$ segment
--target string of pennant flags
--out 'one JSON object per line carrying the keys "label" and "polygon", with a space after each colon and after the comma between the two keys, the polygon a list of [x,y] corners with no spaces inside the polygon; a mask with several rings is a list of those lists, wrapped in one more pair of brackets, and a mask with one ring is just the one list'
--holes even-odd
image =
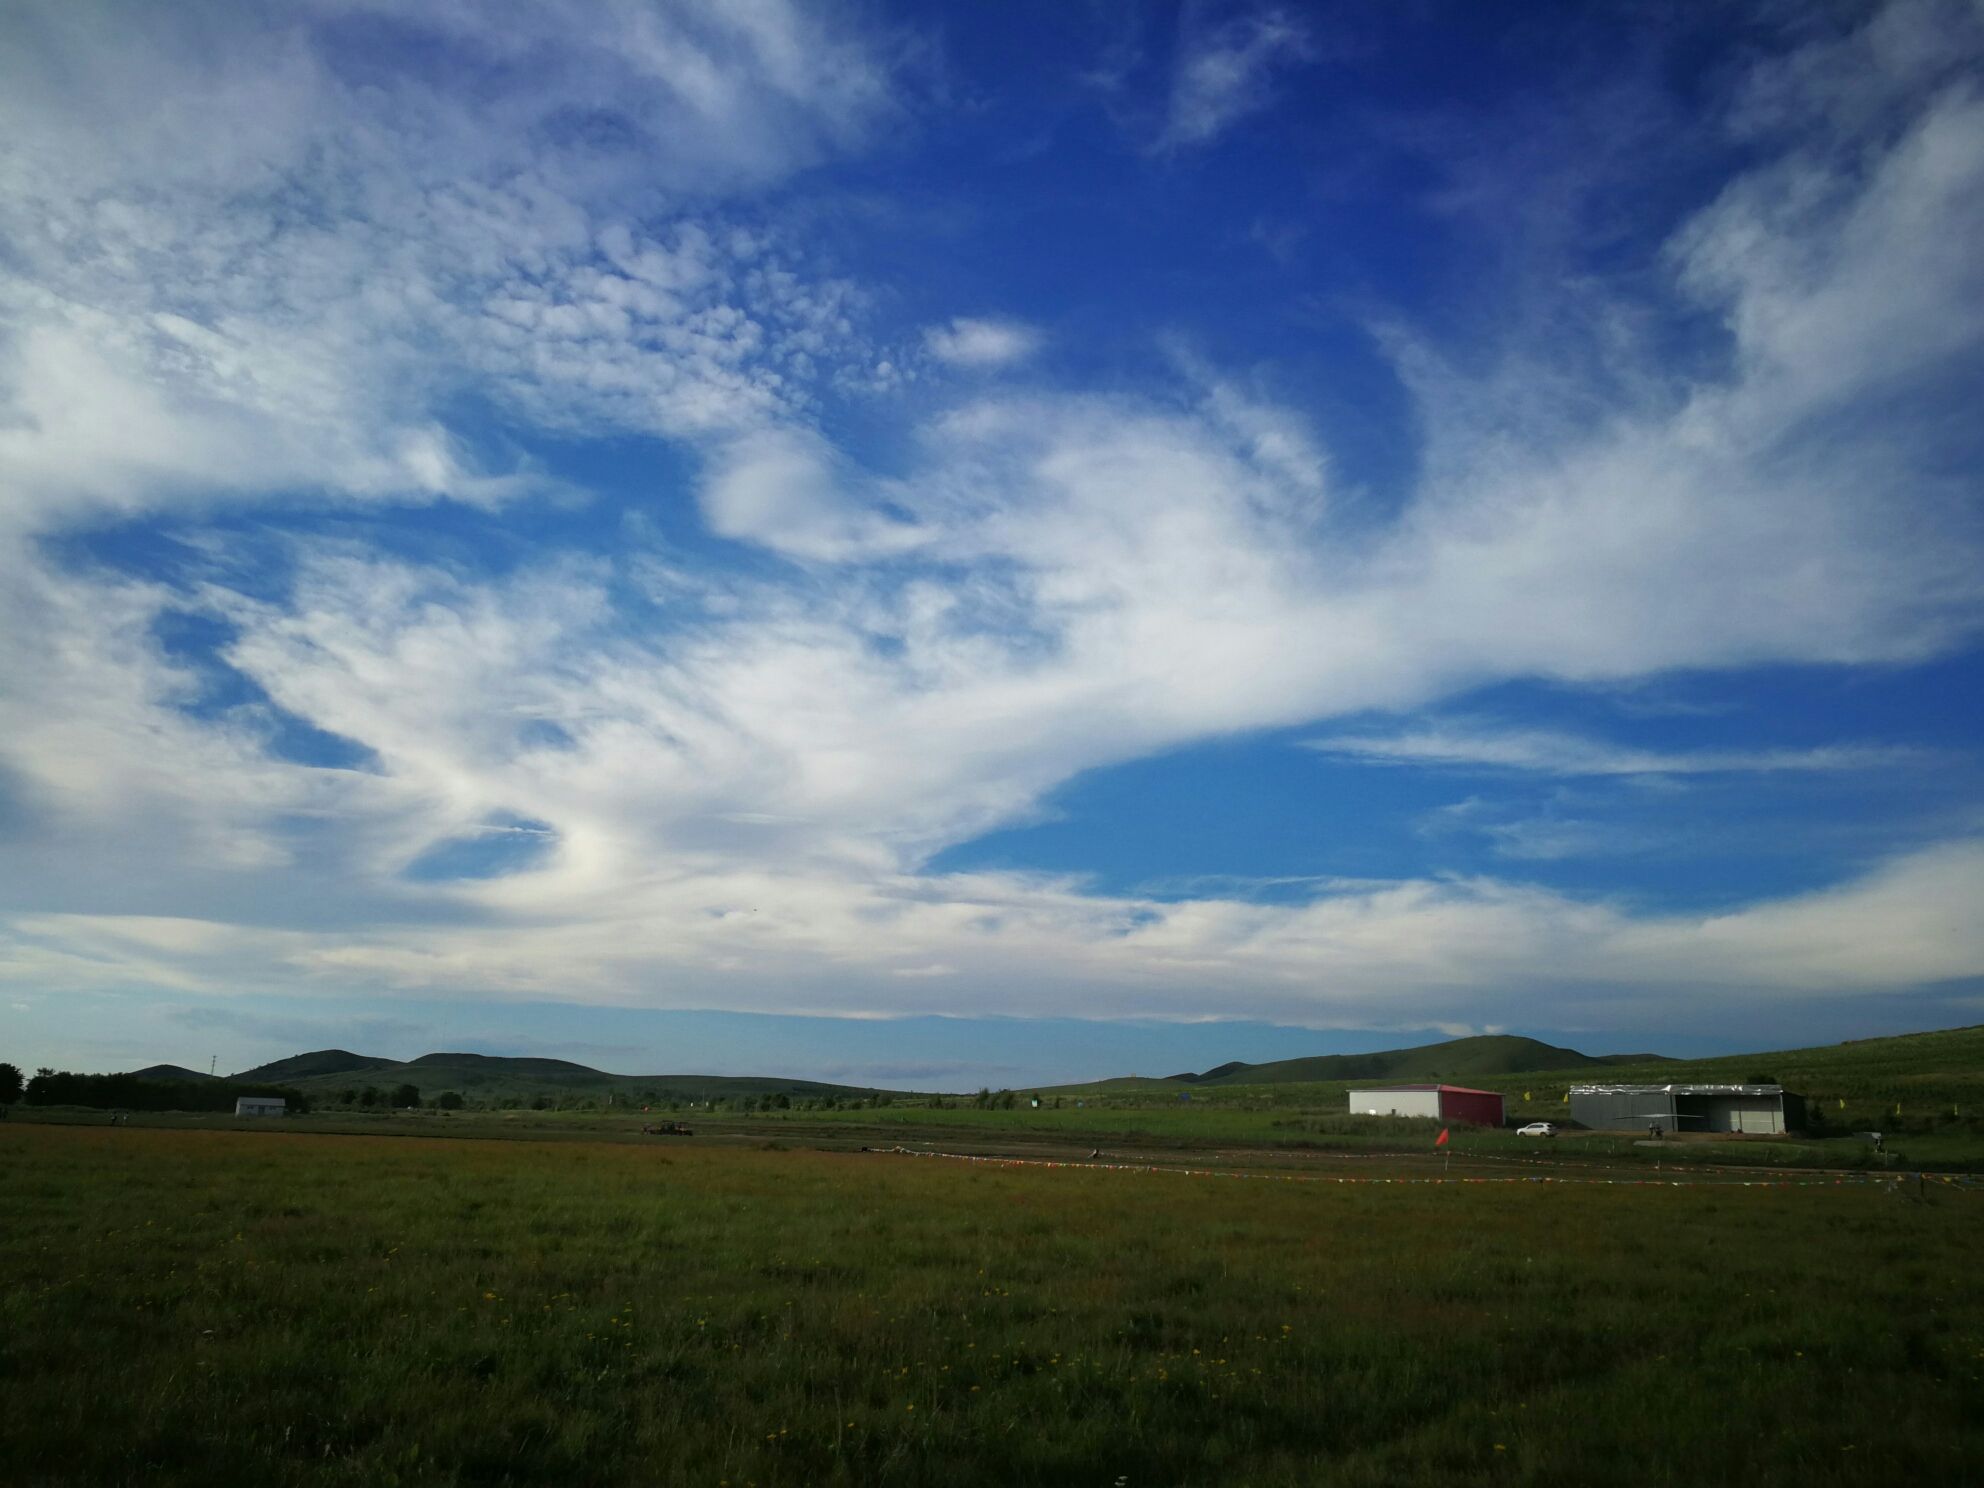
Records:
{"label": "string of pennant flags", "polygon": [[[1558,1105],[1568,1105],[1572,1094],[1567,1091],[1554,1098]],[[1522,1098],[1525,1103],[1534,1103],[1537,1094],[1532,1091],[1523,1091]],[[1960,1106],[1953,1102],[1950,1108],[1951,1117],[1960,1117],[1964,1112]],[[1836,1098],[1842,1112],[1847,1108],[1847,1102],[1842,1094]],[[1895,1101],[1895,1115],[1901,1115],[1901,1101]],[[1550,1100],[1550,1094],[1547,1090],[1543,1097]]]}
{"label": "string of pennant flags", "polygon": [[1683,1175],[1669,1171],[1646,1177],[1608,1177],[1577,1175],[1462,1175],[1394,1176],[1250,1172],[1238,1169],[1201,1168],[1095,1159],[1053,1159],[961,1153],[899,1146],[861,1149],[865,1152],[981,1164],[991,1166],[1164,1174],[1200,1178],[1250,1179],[1299,1183],[1367,1185],[1522,1184],[1671,1187],[1705,1186],[1758,1188],[1898,1186],[1911,1176],[1921,1188],[1931,1183],[1955,1190],[1984,1191],[1984,1178],[1974,1174],[1912,1173],[1851,1174],[1835,1172],[1804,1177],[1764,1176],[1732,1179],[1729,1168]]}

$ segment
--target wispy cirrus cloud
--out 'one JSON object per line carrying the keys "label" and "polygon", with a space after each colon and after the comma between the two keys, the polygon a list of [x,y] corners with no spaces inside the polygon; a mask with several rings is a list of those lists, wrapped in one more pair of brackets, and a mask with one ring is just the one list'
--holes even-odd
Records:
{"label": "wispy cirrus cloud", "polygon": [[1265,7],[1218,19],[1206,13],[1204,7],[1187,7],[1180,28],[1165,121],[1154,148],[1165,151],[1204,145],[1241,119],[1267,107],[1272,99],[1275,72],[1311,59],[1314,52],[1311,30],[1299,14],[1277,7]]}
{"label": "wispy cirrus cloud", "polygon": [[1936,762],[1938,755],[1915,747],[1878,745],[1835,745],[1796,749],[1658,751],[1548,730],[1506,730],[1449,724],[1382,734],[1339,733],[1307,741],[1304,746],[1323,754],[1375,765],[1424,766],[1523,771],[1569,776],[1619,776],[1799,772],[1836,772],[1899,768]]}

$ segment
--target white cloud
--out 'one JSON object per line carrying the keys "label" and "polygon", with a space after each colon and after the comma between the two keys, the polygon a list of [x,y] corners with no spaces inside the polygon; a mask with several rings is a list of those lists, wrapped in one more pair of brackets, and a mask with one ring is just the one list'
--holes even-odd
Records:
{"label": "white cloud", "polygon": [[[861,349],[860,293],[711,201],[725,181],[770,179],[844,145],[884,108],[877,67],[785,9],[615,8],[602,41],[564,41],[573,12],[547,6],[495,36],[458,36],[469,10],[436,12],[453,45],[544,52],[552,93],[463,101],[341,72],[333,42],[290,20],[221,46],[173,33],[116,50],[80,46],[55,8],[38,23],[80,67],[70,99],[13,61],[0,88],[13,337],[2,354],[4,782],[32,808],[0,844],[0,879],[24,886],[0,974],[26,987],[378,990],[849,1013],[969,1009],[1472,1024],[1495,993],[1540,985],[1543,1004],[1695,988],[1856,993],[1984,973],[1973,915],[1984,859],[1968,839],[1897,861],[1832,891],[1703,920],[1483,880],[1324,886],[1303,906],[1105,896],[1074,880],[922,872],[938,850],[1027,816],[1076,773],[1229,733],[1423,705],[1482,680],[1536,676],[1611,684],[1678,667],[1915,660],[1975,632],[1984,590],[1977,519],[1954,482],[1965,424],[1877,424],[1853,412],[1984,344],[1969,260],[1984,165],[1975,99],[1952,82],[1846,153],[1780,149],[1675,237],[1668,260],[1688,293],[1728,322],[1728,369],[1658,396],[1635,382],[1596,420],[1540,418],[1519,375],[1466,376],[1399,338],[1429,433],[1428,478],[1396,521],[1378,524],[1337,502],[1329,459],[1301,414],[1205,370],[1116,398],[1049,389],[970,399],[925,419],[888,475],[867,474],[812,418],[812,385]],[[497,577],[413,561],[347,539],[295,539],[293,588],[231,579],[225,549],[191,589],[106,578],[27,540],[113,509],[411,496],[494,504],[541,477],[464,447],[441,412],[455,393],[487,397],[520,422],[579,436],[639,429],[694,448],[707,529],[769,556],[704,570],[636,528],[606,556],[544,554]],[[1678,756],[1547,735],[1420,732],[1332,740],[1363,755],[1593,774],[1860,767],[1874,758],[1848,751]],[[273,758],[253,709],[188,710],[197,682],[153,632],[163,609],[191,606],[236,628],[224,658],[291,714],[373,751],[378,772],[318,770]],[[1176,143],[1206,139],[1237,116],[1296,44],[1267,16],[1201,40],[1208,64],[1174,95]],[[408,864],[497,817],[545,823],[556,844],[521,872],[481,881],[407,883]],[[679,124],[656,196],[628,205],[614,139],[655,137]],[[1886,261],[1906,264],[1909,283],[1875,295]],[[1510,367],[1542,365],[1552,347],[1518,346]]]}
{"label": "white cloud", "polygon": [[931,328],[925,332],[925,344],[931,355],[941,362],[970,369],[982,369],[1008,366],[1028,359],[1040,348],[1043,338],[1036,328],[1012,320],[958,317],[944,326]]}
{"label": "white cloud", "polygon": [[1204,144],[1247,115],[1265,108],[1272,99],[1272,75],[1277,69],[1308,60],[1313,54],[1309,30],[1299,17],[1277,8],[1267,8],[1209,25],[1199,23],[1194,12],[1188,9],[1179,39],[1165,124],[1156,144],[1160,150]]}
{"label": "white cloud", "polygon": [[1915,748],[1870,745],[1837,745],[1800,749],[1660,751],[1630,747],[1548,730],[1496,730],[1466,727],[1437,726],[1384,734],[1337,734],[1309,741],[1307,746],[1322,753],[1374,764],[1476,766],[1576,776],[1678,775],[1769,772],[1832,772],[1898,768],[1934,758]]}
{"label": "white cloud", "polygon": [[11,250],[0,305],[14,332],[0,355],[0,469],[15,522],[82,500],[125,510],[168,500],[237,500],[275,490],[496,501],[533,487],[528,467],[487,470],[440,427],[436,410],[470,389],[536,424],[693,436],[731,434],[809,404],[809,387],[845,361],[866,367],[852,285],[816,271],[769,232],[727,221],[721,200],[856,143],[890,108],[885,67],[858,42],[784,3],[577,6],[557,0],[505,7],[499,22],[474,6],[304,5],[272,21],[250,7],[135,12],[83,2],[14,10],[0,55],[0,226]]}
{"label": "white cloud", "polygon": [[[1967,840],[1904,856],[1833,889],[1715,914],[1647,915],[1518,884],[1479,879],[1350,886],[1295,907],[1208,899],[1179,904],[1095,896],[1067,883],[997,874],[915,878],[767,871],[653,881],[575,917],[410,931],[387,924],[336,934],[259,930],[221,923],[160,935],[154,923],[100,915],[11,917],[0,974],[85,989],[151,985],[237,994],[298,986],[316,995],[389,989],[431,996],[880,1016],[928,1011],[931,985],[942,983],[950,1007],[1036,1016],[1230,1016],[1234,983],[1245,985],[1250,1014],[1312,1026],[1396,1026],[1401,1019],[1464,1022],[1520,985],[1525,1018],[1547,1026],[1612,1015],[1645,1019],[1645,998],[1658,997],[1669,1018],[1706,1017],[1733,992],[1764,1005],[1874,995],[1975,976],[1984,948],[1974,906],[1984,889],[1984,847]],[[882,943],[895,975],[849,947]],[[711,893],[727,892],[734,909],[711,912]]]}
{"label": "white cloud", "polygon": [[699,497],[710,530],[721,536],[752,541],[792,557],[828,561],[875,557],[914,548],[927,539],[915,525],[896,520],[848,489],[855,484],[841,468],[843,463],[824,439],[804,429],[783,426],[735,438],[715,456]]}

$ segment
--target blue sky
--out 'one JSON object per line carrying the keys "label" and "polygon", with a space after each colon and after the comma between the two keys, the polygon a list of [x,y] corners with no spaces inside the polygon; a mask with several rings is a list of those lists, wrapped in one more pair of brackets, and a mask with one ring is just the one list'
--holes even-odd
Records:
{"label": "blue sky", "polygon": [[961,1088],[1177,1069],[1508,1029],[1601,1050],[1730,1051],[1950,1025],[1984,1018],[1983,648],[1984,18],[1961,0],[1805,7],[653,4],[59,4],[13,6],[0,28],[0,1058],[81,1067],[256,1062],[310,1046],[560,1053],[618,1071],[766,1072]]}

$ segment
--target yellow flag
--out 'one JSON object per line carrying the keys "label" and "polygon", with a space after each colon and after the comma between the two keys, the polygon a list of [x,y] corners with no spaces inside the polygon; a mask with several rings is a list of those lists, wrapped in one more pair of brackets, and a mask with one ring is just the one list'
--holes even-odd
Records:
{"label": "yellow flag", "polygon": [[1523,1099],[1526,1103],[1532,1099],[1531,1092],[1525,1090]]}
{"label": "yellow flag", "polygon": [[1838,1102],[1838,1108],[1843,1110],[1846,1105],[1842,1097]]}

